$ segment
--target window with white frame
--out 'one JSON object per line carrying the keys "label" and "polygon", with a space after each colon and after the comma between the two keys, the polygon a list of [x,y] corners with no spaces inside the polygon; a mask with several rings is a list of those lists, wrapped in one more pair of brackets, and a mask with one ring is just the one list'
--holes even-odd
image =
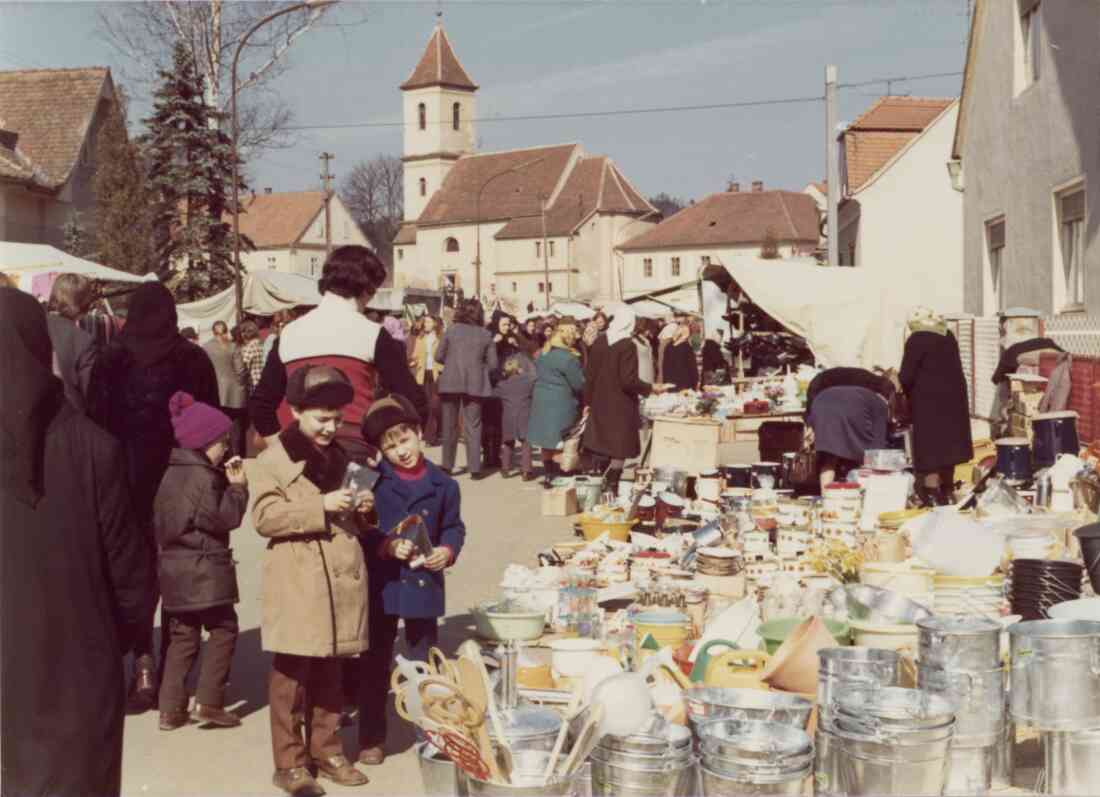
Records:
{"label": "window with white frame", "polygon": [[652,258],[643,258],[643,276],[646,278],[653,278],[653,262]]}
{"label": "window with white frame", "polygon": [[554,257],[554,241],[550,240],[547,243],[547,253],[549,257]]}
{"label": "window with white frame", "polygon": [[1058,243],[1065,289],[1064,296],[1066,309],[1083,305],[1085,300],[1085,271],[1084,256],[1086,203],[1084,187],[1079,185],[1056,196],[1058,224]]}
{"label": "window with white frame", "polygon": [[1003,262],[1006,239],[1006,230],[1005,221],[1002,217],[986,223],[986,256],[988,276],[987,284],[990,288],[989,300],[984,304],[987,315],[1005,309],[1005,293],[1003,287]]}
{"label": "window with white frame", "polygon": [[535,241],[534,246],[535,244],[535,254],[536,258],[541,257],[541,251],[542,253],[541,245],[541,241]]}
{"label": "window with white frame", "polygon": [[1015,39],[1015,56],[1014,83],[1015,93],[1018,94],[1039,80],[1042,51],[1042,31],[1041,0],[1017,0],[1018,20]]}
{"label": "window with white frame", "polygon": [[670,271],[672,277],[679,277],[681,273],[681,264],[680,257],[672,257],[670,263]]}

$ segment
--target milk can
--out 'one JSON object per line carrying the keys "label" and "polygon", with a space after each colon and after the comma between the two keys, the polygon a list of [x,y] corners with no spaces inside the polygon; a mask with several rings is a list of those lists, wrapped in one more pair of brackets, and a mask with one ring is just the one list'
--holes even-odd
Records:
{"label": "milk can", "polygon": [[1014,720],[1044,731],[1088,730],[1096,727],[1100,714],[1100,622],[1069,620],[1039,620],[1017,623],[1009,628],[1011,676],[1011,713]]}

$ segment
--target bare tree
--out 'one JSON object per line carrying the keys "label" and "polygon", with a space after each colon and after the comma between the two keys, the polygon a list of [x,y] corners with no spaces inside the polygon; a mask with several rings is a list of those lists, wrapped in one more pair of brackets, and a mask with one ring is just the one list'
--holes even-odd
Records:
{"label": "bare tree", "polygon": [[[125,59],[121,74],[130,84],[150,91],[158,71],[170,67],[175,41],[184,41],[205,83],[207,104],[227,120],[231,102],[231,70],[233,56],[240,38],[262,18],[292,3],[261,0],[254,2],[225,2],[218,0],[145,0],[138,2],[105,4],[98,17],[99,34]],[[287,105],[268,87],[287,67],[286,55],[297,39],[315,27],[327,9],[323,7],[288,14],[265,25],[252,36],[242,52],[238,72],[238,100],[241,129],[241,150],[245,156],[259,149],[279,147],[294,143],[288,127],[293,115]]]}
{"label": "bare tree", "polygon": [[392,265],[392,242],[403,217],[403,165],[399,157],[381,154],[370,160],[357,162],[341,183],[339,195],[387,265]]}

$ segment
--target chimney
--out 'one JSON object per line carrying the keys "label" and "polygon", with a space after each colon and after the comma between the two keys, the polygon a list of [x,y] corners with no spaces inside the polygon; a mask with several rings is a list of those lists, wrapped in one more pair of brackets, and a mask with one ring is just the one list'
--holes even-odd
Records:
{"label": "chimney", "polygon": [[264,190],[264,194],[267,195],[271,195],[272,193],[272,188],[270,187],[265,187]]}
{"label": "chimney", "polygon": [[727,186],[727,192],[734,193],[738,193],[740,190],[740,186],[739,182],[730,181]]}
{"label": "chimney", "polygon": [[754,180],[752,183],[752,192],[762,192],[764,189],[764,185],[762,180]]}
{"label": "chimney", "polygon": [[1,129],[0,130],[0,146],[7,150],[14,151],[16,148],[19,136],[17,132]]}

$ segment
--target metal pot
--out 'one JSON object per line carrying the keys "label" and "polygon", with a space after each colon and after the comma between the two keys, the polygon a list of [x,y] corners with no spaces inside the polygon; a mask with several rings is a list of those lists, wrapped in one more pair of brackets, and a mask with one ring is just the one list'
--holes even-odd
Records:
{"label": "metal pot", "polygon": [[697,770],[697,760],[693,755],[681,761],[671,761],[663,770],[641,769],[615,764],[604,760],[598,746],[591,756],[592,794],[596,797],[692,797],[696,794]]}
{"label": "metal pot", "polygon": [[1000,663],[1000,646],[1001,624],[985,618],[960,615],[956,616],[935,616],[918,621],[919,637],[919,661],[949,670],[964,670],[987,671],[998,667]]}
{"label": "metal pot", "polygon": [[696,731],[701,736],[711,721],[725,719],[750,720],[773,722],[800,728],[805,728],[813,708],[811,701],[796,694],[750,689],[711,687],[699,687],[683,692],[689,717]]}
{"label": "metal pot", "polygon": [[1043,777],[1044,793],[1063,795],[1082,795],[1095,793],[1100,783],[1100,726],[1091,730],[1070,732],[1045,732],[1039,735],[1044,763]]}
{"label": "metal pot", "polygon": [[900,656],[896,651],[865,647],[834,647],[822,649],[818,653],[819,659],[817,701],[822,713],[827,714],[829,709],[842,693],[849,688],[857,686],[875,686],[886,687],[898,685],[900,675]]}
{"label": "metal pot", "polygon": [[923,661],[918,663],[918,688],[942,696],[956,706],[955,742],[973,746],[983,746],[995,744],[1002,734],[1005,720],[1005,674],[1002,668],[984,671],[953,671],[927,665]]}
{"label": "metal pot", "polygon": [[1020,622],[1009,628],[1011,676],[1011,714],[1014,721],[1048,731],[1086,730],[1096,727],[1100,718],[1100,622],[1049,620]]}

